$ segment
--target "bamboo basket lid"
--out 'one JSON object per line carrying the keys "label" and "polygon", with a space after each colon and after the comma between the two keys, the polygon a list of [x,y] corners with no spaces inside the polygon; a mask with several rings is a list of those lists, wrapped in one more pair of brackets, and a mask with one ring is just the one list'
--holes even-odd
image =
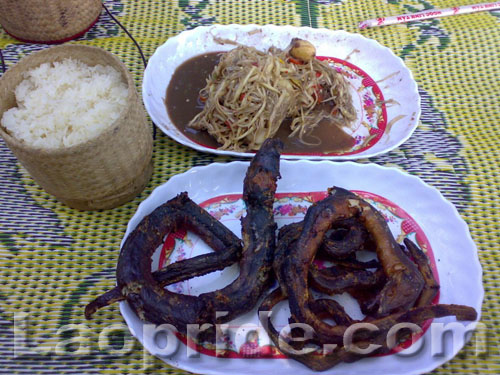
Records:
{"label": "bamboo basket lid", "polygon": [[102,0],[0,0],[0,23],[8,34],[20,40],[27,42],[56,43],[61,43],[78,37],[84,34],[97,20],[100,14],[102,7]]}

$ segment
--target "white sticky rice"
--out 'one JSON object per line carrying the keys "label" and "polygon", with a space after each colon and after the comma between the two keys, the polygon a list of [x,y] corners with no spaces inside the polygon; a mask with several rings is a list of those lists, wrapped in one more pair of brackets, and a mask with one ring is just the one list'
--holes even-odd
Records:
{"label": "white sticky rice", "polygon": [[34,69],[24,73],[24,79],[17,87],[15,91],[17,106],[5,112],[1,122],[12,136],[33,146],[45,148],[60,148],[76,145],[96,136],[105,128],[114,122],[119,116],[125,106],[128,93],[127,86],[118,71],[111,67],[99,65],[89,66],[80,61],[70,59],[66,59],[61,62],[45,63]]}

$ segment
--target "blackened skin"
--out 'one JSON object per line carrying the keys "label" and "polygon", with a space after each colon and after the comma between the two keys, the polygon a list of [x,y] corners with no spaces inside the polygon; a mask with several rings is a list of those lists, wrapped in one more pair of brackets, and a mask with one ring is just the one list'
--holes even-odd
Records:
{"label": "blackened skin", "polygon": [[[190,279],[194,277],[202,276],[211,272],[224,269],[225,267],[229,266],[238,261],[241,257],[241,247],[239,239],[227,229],[228,232],[226,236],[231,242],[226,241],[226,247],[222,249],[214,249],[216,252],[201,255],[173,263],[161,269],[156,271],[152,274],[156,282],[163,287],[172,284]],[[126,299],[119,288],[115,287],[97,298],[86,306],[85,311],[85,315],[86,319],[91,319],[92,315],[99,309],[116,302],[121,301]]]}
{"label": "blackened skin", "polygon": [[[420,324],[428,319],[453,315],[459,320],[476,320],[477,314],[473,308],[459,305],[429,305],[431,293],[426,291],[426,286],[432,290],[435,281],[426,255],[412,243],[405,242],[409,254],[404,253],[402,247],[396,243],[383,218],[376,210],[364,201],[344,189],[334,188],[325,200],[318,202],[309,209],[303,222],[290,224],[281,228],[273,266],[280,286],[266,297],[259,308],[259,317],[264,327],[275,344],[283,353],[314,370],[323,371],[341,362],[352,362],[365,357],[349,350],[343,346],[344,333],[352,323],[368,322],[378,327],[375,332],[361,331],[353,341],[357,347],[365,347],[370,344],[380,345],[378,349],[368,355],[388,353],[394,348],[388,346],[387,333],[397,323],[409,323]],[[321,246],[325,233],[339,220],[356,216],[363,223],[375,242],[376,251],[382,267],[373,272],[357,267],[334,266],[319,270],[313,262],[317,249]],[[305,323],[314,329],[314,337],[305,341],[291,342],[280,336],[271,321],[269,313],[277,303],[288,298],[291,314],[289,323]],[[342,306],[332,299],[314,299],[310,287],[332,294],[347,291],[359,298],[356,293],[368,291],[373,294],[376,304],[368,298],[363,298],[363,302],[371,305],[371,315],[360,321],[354,321],[345,312]],[[419,285],[394,299],[392,292],[401,288],[400,282],[407,287],[413,280]],[[381,300],[391,304],[390,312],[380,316]],[[338,344],[332,351],[324,353],[329,344]],[[329,325],[322,319],[332,319],[337,325]],[[292,337],[300,337],[300,332],[292,330]],[[406,338],[399,337],[394,346]],[[326,259],[338,263],[335,257]],[[419,305],[420,301],[425,301],[426,305]],[[310,350],[306,355],[303,350]]]}
{"label": "blackened skin", "polygon": [[416,264],[425,281],[425,285],[419,298],[416,303],[416,306],[424,306],[430,304],[438,292],[440,287],[438,282],[434,276],[433,272],[431,268],[429,260],[426,254],[414,243],[409,239],[405,237],[404,242],[413,260]]}
{"label": "blackened skin", "polygon": [[350,290],[349,293],[356,299],[360,306],[362,313],[369,316],[376,315],[378,296],[384,286],[378,284],[374,287],[360,288],[355,288]]}
{"label": "blackened skin", "polygon": [[343,306],[335,300],[331,299],[321,298],[323,299],[318,299],[311,302],[311,309],[319,318],[324,319],[333,319],[336,323],[336,324],[349,326],[354,322],[352,318],[346,313]]}
{"label": "blackened skin", "polygon": [[[167,233],[182,227],[188,227],[197,234],[212,248],[214,252],[183,260],[169,265],[161,270],[155,271],[152,275],[156,283],[163,287],[167,285],[219,270],[236,262],[241,256],[242,245],[240,239],[221,223],[191,200],[186,193],[182,193],[173,199],[159,207],[149,216],[154,215],[153,219],[147,216],[139,225],[129,237],[140,236],[139,241],[145,239],[147,231],[151,226],[151,221],[163,215],[163,230]],[[97,298],[86,306],[85,315],[88,320],[99,309],[118,301],[126,300],[126,294],[122,293],[122,289],[117,286]],[[164,236],[156,237],[157,233],[156,228],[148,240],[150,245],[149,251],[154,251],[161,244]],[[121,272],[128,272],[129,265],[120,261]],[[146,263],[147,259],[142,262]]]}
{"label": "blackened skin", "polygon": [[381,285],[385,282],[385,273],[380,269],[374,272],[366,270],[354,270],[348,271],[342,268],[335,266],[323,269],[318,269],[314,264],[310,266],[309,275],[311,286],[320,291],[329,294],[340,294],[346,292],[350,292],[351,289],[358,288],[372,288]]}
{"label": "blackened skin", "polygon": [[[279,177],[279,162],[282,143],[278,140],[266,140],[251,162],[244,181],[243,196],[247,209],[247,214],[242,220],[242,235],[243,245],[239,277],[225,288],[216,291],[195,296],[176,294],[165,289],[153,276],[151,270],[151,256],[168,232],[184,228],[200,235],[212,247],[224,245],[212,232],[212,221],[200,224],[199,220],[192,220],[204,210],[190,201],[186,194],[182,194],[158,208],[144,218],[126,240],[119,258],[117,269],[117,284],[121,293],[141,319],[157,324],[168,323],[173,325],[181,332],[185,333],[188,324],[220,323],[228,321],[252,309],[268,286],[270,279],[270,272],[275,246],[275,234],[276,226],[273,215],[273,206],[276,182]],[[216,312],[221,312],[226,314],[216,318]],[[183,208],[190,204],[190,210]]]}
{"label": "blackened skin", "polygon": [[[375,268],[380,267],[379,261],[360,262],[355,259],[343,259],[340,261],[335,257],[329,257],[324,259],[336,264],[332,267],[320,270],[312,263],[310,267],[309,274],[310,286],[314,289],[329,294],[337,294],[347,291],[359,302],[362,312],[366,315],[372,315],[374,302],[381,290],[385,281],[385,275],[381,269],[378,269],[374,272],[367,271],[366,268]],[[300,236],[303,226],[303,222],[291,223],[280,228],[278,238],[278,242],[273,265],[274,271],[280,285],[283,285],[282,292],[286,298],[285,276],[281,273],[287,271],[282,266],[291,248]],[[344,325],[346,320],[342,318],[343,308],[336,311],[332,308],[329,308],[330,318],[340,325]],[[311,309],[317,315],[313,305],[310,305]],[[363,285],[357,285],[360,280]]]}
{"label": "blackened skin", "polygon": [[[282,288],[277,288],[266,297],[259,308],[259,318],[262,325],[277,348],[288,357],[293,359],[316,371],[324,371],[342,362],[353,362],[356,358],[353,354],[346,351],[342,346],[335,348],[332,352],[327,355],[319,355],[315,351],[321,348],[315,340],[298,348],[292,343],[286,341],[278,332],[272,323],[271,318],[273,308],[280,302],[287,298],[282,292]],[[318,316],[322,316],[327,313],[332,305],[328,303],[319,302],[314,304],[314,309]],[[347,315],[345,323],[351,322]]]}
{"label": "blackened skin", "polygon": [[[381,285],[385,280],[385,273],[380,269],[374,272],[363,269],[359,269],[355,266],[351,267],[349,265],[361,263],[363,266],[366,262],[358,262],[352,259],[343,260],[343,265],[336,264],[329,268],[319,269],[313,262],[309,268],[309,273],[310,285],[317,290],[329,294],[337,294],[350,291],[355,288],[361,289],[371,288]],[[297,222],[281,227],[279,231],[277,248],[275,254],[273,266],[277,278],[280,285],[285,285],[285,277],[282,273],[284,270],[282,266],[287,256],[289,251],[300,236],[303,228],[303,222]],[[337,257],[330,255],[326,260],[337,263]],[[379,266],[377,261],[372,265]],[[361,248],[362,243],[358,244]],[[355,251],[360,249],[353,249]]]}
{"label": "blackened skin", "polygon": [[415,264],[408,259],[394,239],[382,215],[369,204],[354,194],[344,189],[336,187],[330,190],[330,195],[321,201],[316,203],[309,208],[304,219],[302,232],[300,236],[291,248],[288,256],[284,261],[282,266],[287,271],[280,272],[284,277],[285,294],[289,297],[291,312],[299,321],[310,325],[321,336],[335,343],[341,343],[343,331],[342,326],[332,326],[317,318],[308,305],[310,298],[308,280],[309,267],[313,260],[326,232],[331,228],[332,223],[338,220],[358,216],[372,237],[376,245],[376,252],[385,274],[387,281],[379,296],[377,315],[382,316],[387,315],[392,312],[404,311],[413,306],[423,287],[424,281]]}
{"label": "blackened skin", "polygon": [[[263,326],[274,343],[284,354],[293,359],[316,371],[324,371],[341,362],[353,362],[368,356],[387,353],[407,337],[401,337],[395,341],[393,346],[388,347],[387,334],[391,327],[398,323],[409,323],[420,324],[428,319],[451,315],[455,315],[458,320],[475,320],[477,316],[475,310],[467,306],[453,305],[418,306],[404,312],[396,313],[378,319],[368,316],[362,321],[355,321],[347,314],[342,306],[332,299],[309,299],[308,306],[313,314],[319,319],[330,319],[334,321],[343,333],[352,323],[369,322],[377,326],[378,330],[374,332],[364,332],[356,337],[354,342],[357,347],[365,347],[371,344],[380,345],[377,350],[366,355],[361,355],[349,350],[341,344],[336,346],[333,350],[325,352],[325,345],[335,343],[317,335],[306,341],[289,341],[284,337],[280,337],[278,332],[272,323],[270,314],[277,303],[286,299],[286,267],[283,267],[289,251],[295,244],[300,235],[302,228],[302,223],[293,223],[281,228],[273,266],[279,282],[280,286],[266,297],[259,308],[259,317]],[[359,276],[359,272],[370,272],[362,270],[347,270],[333,265],[332,269],[319,270],[335,280],[326,280],[326,292],[338,291],[340,284],[345,286],[348,281],[335,279],[335,276],[357,275],[358,283],[351,283],[349,293],[369,290],[375,287],[368,288],[368,284],[381,288],[381,283],[385,281],[385,276],[381,268],[370,275]],[[409,249],[411,254],[418,254],[417,264],[428,265],[428,260],[425,254],[413,244],[414,248]],[[296,328],[291,331],[292,337],[304,337],[300,329]],[[290,324],[301,323],[293,313],[289,320]],[[314,265],[309,269],[309,279],[314,280]],[[362,281],[364,277],[377,279],[363,286],[367,281]],[[425,293],[425,286],[420,299]],[[372,294],[377,295],[372,289]],[[408,247],[412,246],[405,242]]]}
{"label": "blackened skin", "polygon": [[[316,339],[299,349],[303,352],[299,353],[293,344],[284,340],[271,322],[272,309],[280,302],[286,299],[281,288],[277,288],[266,297],[259,308],[259,318],[262,325],[277,348],[289,357],[316,371],[324,371],[342,362],[350,363],[372,355],[388,353],[395,347],[388,347],[387,334],[391,327],[399,323],[412,323],[419,324],[428,319],[452,315],[456,316],[458,320],[477,320],[477,314],[473,308],[459,305],[438,305],[413,308],[406,312],[392,314],[383,318],[372,320],[365,320],[377,326],[378,330],[373,332],[362,331],[363,335],[357,335],[355,342],[356,347],[365,347],[372,343],[380,346],[377,350],[366,355],[357,354],[342,345],[337,346],[329,352],[325,350],[331,342],[326,342]],[[351,320],[348,316],[344,317],[345,312],[336,305],[335,301],[320,299],[310,305],[319,318],[330,317],[338,324],[345,329],[351,324],[360,322]],[[310,348],[309,354],[303,351]],[[320,349],[319,354],[315,350]],[[399,344],[396,340],[395,345]]]}
{"label": "blackened skin", "polygon": [[[266,297],[259,308],[259,317],[270,338],[284,354],[316,371],[324,371],[341,362],[353,362],[369,355],[389,353],[394,348],[388,346],[387,333],[397,323],[409,323],[420,324],[428,319],[453,315],[459,320],[476,320],[477,314],[473,308],[457,305],[430,305],[436,283],[426,255],[412,243],[405,241],[409,254],[404,253],[402,247],[395,242],[383,217],[369,204],[344,189],[334,188],[326,199],[315,204],[309,209],[303,222],[286,225],[280,229],[273,267],[280,286]],[[354,259],[340,259],[332,253],[326,260],[336,263],[331,267],[320,269],[313,262],[316,252],[324,243],[325,234],[341,222],[346,222],[347,218],[356,218],[364,227],[375,247],[380,262],[361,264]],[[293,337],[303,337],[299,328],[291,329],[292,340],[280,336],[271,321],[270,313],[277,303],[288,298],[291,314],[290,323],[305,323],[314,330],[314,337],[295,342]],[[370,315],[361,321],[354,321],[337,302],[331,299],[314,299],[311,288],[330,294],[349,292],[357,298],[365,312],[370,307]],[[380,346],[376,351],[364,356],[356,353],[343,346],[344,333],[353,323],[368,322],[379,328],[374,332],[361,330],[352,342],[358,347],[365,347],[372,343]],[[366,245],[361,241],[358,249],[349,247],[349,256]],[[332,319],[336,325],[327,324],[323,319]],[[404,341],[405,337],[398,337],[394,345]],[[337,344],[333,350],[325,353],[326,348],[332,348],[331,344]],[[377,268],[374,272],[365,268]],[[340,258],[344,258],[345,254],[340,254]]]}
{"label": "blackened skin", "polygon": [[[283,263],[288,255],[291,246],[298,238],[302,230],[302,222],[296,222],[284,226],[280,228],[278,235],[278,241],[275,253],[274,255],[273,266],[274,273],[278,281],[279,285],[284,285],[286,276],[282,273],[284,269],[283,268]],[[286,298],[286,289],[282,287],[282,292]]]}
{"label": "blackened skin", "polygon": [[[417,307],[422,307],[431,304],[438,292],[440,287],[438,282],[434,276],[429,259],[422,249],[421,249],[409,239],[405,237],[404,242],[406,248],[402,246],[403,253],[409,257],[416,265],[424,280],[424,285],[420,294],[414,306]],[[372,287],[348,290],[352,296],[359,302],[362,312],[367,315],[371,315],[376,314],[377,305],[380,299],[379,295],[381,291],[381,284],[377,284]]]}
{"label": "blackened skin", "polygon": [[334,223],[336,224],[326,232],[321,246],[321,250],[329,256],[339,260],[347,257],[356,251],[364,249],[365,242],[367,242],[369,235],[368,233],[360,221],[355,218],[351,218]]}

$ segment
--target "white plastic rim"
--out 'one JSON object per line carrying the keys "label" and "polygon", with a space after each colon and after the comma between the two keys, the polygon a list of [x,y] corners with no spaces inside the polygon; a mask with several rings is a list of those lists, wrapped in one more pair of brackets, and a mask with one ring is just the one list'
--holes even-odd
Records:
{"label": "white plastic rim", "polygon": [[[421,227],[432,247],[440,280],[440,303],[469,305],[477,310],[479,319],[484,292],[482,284],[482,270],[478,258],[477,249],[471,237],[467,226],[453,205],[444,198],[439,191],[420,180],[397,169],[378,166],[374,164],[338,163],[327,161],[281,161],[281,171],[282,179],[278,181],[278,192],[305,192],[324,191],[331,186],[340,186],[347,189],[365,191],[379,195],[391,201],[406,211]],[[232,194],[241,194],[243,179],[249,164],[248,162],[233,162],[228,164],[215,163],[208,166],[193,168],[182,174],[172,177],[169,181],[155,189],[150,196],[141,203],[128,225],[124,239],[147,214],[182,191],[186,191],[194,201],[200,203],[216,196]],[[384,375],[394,374],[413,375],[429,372],[454,357],[466,342],[461,332],[464,326],[475,327],[476,322],[457,322],[453,316],[433,320],[450,328],[458,342],[452,343],[452,336],[444,336],[442,349],[431,342],[431,328],[420,340],[424,341],[419,352],[411,356],[395,355],[367,358],[350,364],[342,363],[325,372],[329,374]],[[239,374],[272,373],[277,375],[293,373],[297,375],[312,374],[311,370],[296,361],[287,359],[224,359],[201,354],[196,358],[188,358],[184,344],[179,344],[178,350],[172,355],[158,357],[173,366],[196,373],[217,374],[235,373]],[[132,334],[152,353],[157,355],[157,350],[144,340],[144,323],[135,315],[126,302],[121,302],[120,310]],[[244,319],[254,319],[256,311],[244,315]]]}
{"label": "white plastic rim", "polygon": [[[230,40],[266,51],[271,46],[285,48],[293,37],[297,37],[308,40],[316,46],[317,55],[345,60],[362,70],[370,77],[367,81],[377,85],[381,91],[385,100],[390,102],[385,106],[387,114],[387,126],[382,135],[375,144],[368,148],[347,155],[290,154],[284,153],[281,158],[290,159],[309,159],[348,160],[371,157],[391,151],[407,140],[417,127],[420,116],[420,99],[417,86],[411,72],[405,65],[403,61],[388,48],[381,45],[376,41],[360,35],[338,30],[318,29],[302,27],[266,25],[215,25],[198,27],[181,33],[167,40],[163,45],[159,46],[149,61],[144,73],[142,91],[145,107],[155,124],[167,135],[183,145],[205,152],[243,157],[251,157],[255,154],[251,152],[239,152],[215,149],[201,145],[188,138],[172,123],[165,105],[167,87],[177,67],[194,56],[209,52],[227,51],[235,47],[234,44],[219,44],[215,38]],[[362,109],[358,109],[358,122],[365,122],[365,114]],[[354,94],[353,99],[358,107],[363,99]],[[351,91],[357,91],[355,86]]]}

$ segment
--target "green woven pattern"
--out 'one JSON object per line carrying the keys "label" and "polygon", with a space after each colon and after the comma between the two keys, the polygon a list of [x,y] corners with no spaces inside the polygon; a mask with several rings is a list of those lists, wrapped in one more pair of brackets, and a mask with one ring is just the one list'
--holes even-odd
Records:
{"label": "green woven pattern", "polygon": [[[150,0],[105,0],[105,4],[139,42],[147,58],[168,38],[184,30],[207,24],[250,23],[322,27],[360,33],[390,48],[405,61],[417,81],[422,99],[422,122],[412,137],[401,147],[383,156],[361,161],[396,166],[418,176],[441,191],[458,209],[468,224],[483,267],[486,294],[481,320],[487,327],[487,352],[477,356],[473,341],[451,361],[433,372],[437,374],[500,374],[500,329],[498,323],[500,308],[498,274],[500,270],[500,244],[499,215],[496,211],[500,194],[499,163],[500,138],[499,83],[500,12],[486,12],[358,31],[358,21],[377,17],[466,4],[471,1],[378,0],[368,1],[342,0],[293,1],[184,0],[172,1]],[[158,132],[154,145],[154,173],[149,185],[135,200],[116,209],[99,212],[79,212],[63,206],[34,183],[1,140],[0,147],[0,374],[102,374],[183,373],[144,353],[141,345],[130,337],[116,304],[99,312],[91,322],[84,321],[83,308],[89,301],[114,285],[114,273],[120,243],[127,224],[139,204],[158,185],[194,166],[233,159],[200,153],[180,145]],[[85,36],[71,43],[96,45],[115,53],[130,69],[140,90],[143,68],[139,53],[128,36],[103,12],[99,21]],[[0,30],[0,45],[8,66],[12,66],[21,56],[47,46],[22,44]],[[28,315],[28,346],[40,348],[14,357],[14,314],[23,325],[22,313]],[[71,346],[76,353],[61,355],[61,342],[76,337],[75,332],[57,332],[66,324],[85,324],[88,328],[87,337]],[[110,336],[111,344],[104,348],[98,346],[99,332],[113,324],[120,325],[117,333]],[[124,347],[121,353],[114,353],[113,349]]]}

